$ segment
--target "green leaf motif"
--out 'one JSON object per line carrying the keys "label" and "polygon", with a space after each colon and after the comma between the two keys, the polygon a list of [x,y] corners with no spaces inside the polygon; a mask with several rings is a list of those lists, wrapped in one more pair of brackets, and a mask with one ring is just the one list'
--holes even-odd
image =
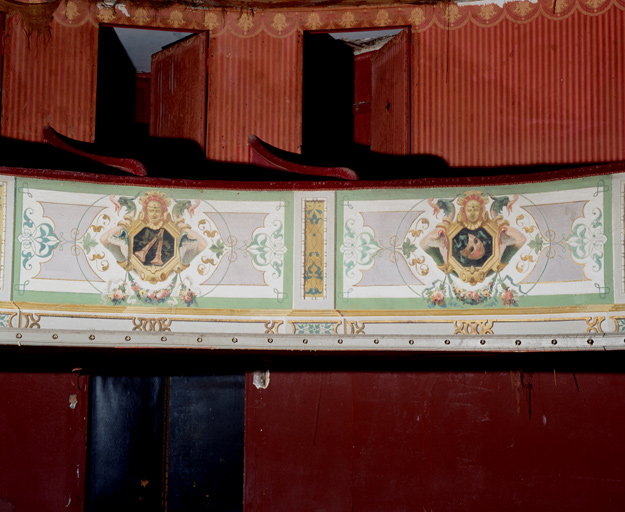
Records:
{"label": "green leaf motif", "polygon": [[528,245],[530,249],[534,250],[536,254],[539,254],[543,248],[544,242],[540,234],[537,234],[534,239],[529,241]]}
{"label": "green leaf motif", "polygon": [[93,237],[92,237],[90,233],[87,233],[84,237],[81,243],[82,246],[86,254],[90,253],[91,249],[95,248],[98,244],[97,240]]}
{"label": "green leaf motif", "polygon": [[405,257],[405,258],[409,258],[411,253],[413,253],[417,248],[408,238],[403,242],[402,247],[402,252]]}
{"label": "green leaf motif", "polygon": [[212,246],[211,244],[210,250],[214,253],[217,258],[221,258],[223,254],[225,249],[225,245],[221,239],[217,239],[217,240]]}

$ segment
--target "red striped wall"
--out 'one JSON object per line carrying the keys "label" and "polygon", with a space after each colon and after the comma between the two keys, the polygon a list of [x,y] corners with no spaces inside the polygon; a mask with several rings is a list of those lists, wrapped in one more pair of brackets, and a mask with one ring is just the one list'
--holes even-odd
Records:
{"label": "red striped wall", "polygon": [[277,38],[262,32],[252,37],[241,37],[228,32],[209,41],[209,94],[207,140],[207,157],[214,160],[238,162],[249,162],[247,136],[252,133],[269,143],[287,151],[298,152],[301,143],[302,89],[302,36],[296,32],[284,38]]}
{"label": "red striped wall", "polygon": [[483,166],[612,161],[625,159],[625,34],[625,11],[614,7],[600,16],[591,16],[577,12],[565,19],[551,20],[541,16],[528,23],[518,24],[506,19],[494,27],[483,28],[471,23],[455,30],[445,30],[435,26],[414,35],[416,55],[413,112],[413,152],[440,155],[452,166]]}
{"label": "red striped wall", "polygon": [[7,17],[2,102],[1,135],[22,140],[43,141],[42,128],[48,124],[64,135],[78,140],[93,141],[95,128],[95,105],[98,29],[88,23],[75,27],[65,27],[53,20],[50,39],[33,34],[29,39],[16,16]]}

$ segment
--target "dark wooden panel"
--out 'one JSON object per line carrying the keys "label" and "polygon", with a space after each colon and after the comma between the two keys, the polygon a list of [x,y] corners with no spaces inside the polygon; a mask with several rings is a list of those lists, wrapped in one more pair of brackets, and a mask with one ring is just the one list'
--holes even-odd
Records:
{"label": "dark wooden panel", "polygon": [[168,512],[206,511],[227,512],[241,511],[243,498],[243,460],[244,400],[245,380],[242,374],[174,377],[170,377],[167,508]]}
{"label": "dark wooden panel", "polygon": [[246,428],[246,511],[400,511],[443,510],[486,511],[515,510],[620,511],[625,500],[625,478],[622,474],[625,445],[619,430],[625,413],[625,397],[621,392],[625,379],[622,373],[573,373],[569,370],[505,371],[427,371],[428,363],[419,365],[423,371],[301,372],[272,372],[269,387],[263,390],[248,385]]}
{"label": "dark wooden panel", "polygon": [[87,379],[71,373],[0,373],[0,510],[4,512],[50,510],[82,511],[84,506],[84,486],[86,469],[87,419],[88,402]]}
{"label": "dark wooden panel", "polygon": [[121,377],[93,376],[91,386],[90,447],[89,511],[130,510],[160,510],[163,495],[162,476],[164,407],[165,377]]}
{"label": "dark wooden panel", "polygon": [[206,136],[207,59],[208,32],[204,32],[192,36],[157,53],[152,56],[150,122],[150,136],[187,139],[195,141],[204,149]]}
{"label": "dark wooden panel", "polygon": [[372,94],[371,117],[371,150],[377,152],[391,154],[410,154],[410,52],[411,46],[409,29],[405,29],[379,50],[372,59]]}

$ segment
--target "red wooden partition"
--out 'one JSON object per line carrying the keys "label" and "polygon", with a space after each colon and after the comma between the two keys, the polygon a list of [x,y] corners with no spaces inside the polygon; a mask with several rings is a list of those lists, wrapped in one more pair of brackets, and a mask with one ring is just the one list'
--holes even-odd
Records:
{"label": "red wooden partition", "polygon": [[151,96],[150,107],[150,136],[189,139],[198,143],[204,151],[205,146],[206,128],[207,53],[208,32],[201,32],[162,50],[152,56],[152,62],[150,92]]}
{"label": "red wooden partition", "polygon": [[409,29],[405,29],[379,50],[371,59],[372,71],[371,135],[371,150],[380,153],[405,155],[410,154],[410,131],[411,121],[410,96],[411,92],[410,87],[411,71],[410,61],[411,55],[411,38]]}
{"label": "red wooden partition", "polygon": [[546,365],[533,358],[505,359],[423,360],[407,364],[383,363],[347,366],[347,371],[315,364],[316,371],[271,371],[268,389],[257,389],[249,379],[246,396],[246,511],[353,511],[365,512],[394,511],[585,511],[590,510],[621,511],[625,502],[625,478],[622,472],[625,448],[620,426],[625,416],[625,374],[607,371],[605,357],[600,371],[587,371],[588,366],[577,357],[578,368],[564,367],[557,358],[567,357],[560,353]]}
{"label": "red wooden partition", "polygon": [[[88,405],[87,378],[76,373],[10,373],[0,373],[0,459],[0,512],[46,510],[83,511],[85,492]],[[5,363],[12,357],[4,353]]]}

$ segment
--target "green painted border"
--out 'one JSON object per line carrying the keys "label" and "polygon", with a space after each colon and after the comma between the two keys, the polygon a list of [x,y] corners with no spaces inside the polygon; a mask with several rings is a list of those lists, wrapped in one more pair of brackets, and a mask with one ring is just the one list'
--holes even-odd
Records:
{"label": "green painted border", "polygon": [[334,233],[335,242],[334,253],[335,251],[334,282],[334,309],[342,309],[338,306],[343,303],[343,299],[340,296],[342,292],[344,284],[343,277],[343,253],[341,249],[344,239],[344,207],[340,204],[343,199],[339,200],[339,195],[340,193],[342,198],[344,191],[337,191],[335,194],[335,235]]}
{"label": "green painted border", "polygon": [[[336,310],[350,311],[354,310],[363,311],[370,310],[381,311],[417,311],[427,313],[428,311],[447,312],[471,310],[477,313],[496,310],[502,314],[513,314],[517,307],[498,304],[490,306],[479,305],[458,307],[434,307],[430,308],[424,298],[360,298],[350,299],[345,303],[340,302],[341,298],[337,300]],[[598,294],[587,294],[583,295],[552,295],[525,297],[519,298],[519,308],[542,308],[598,305],[605,304],[609,305],[613,303],[607,295],[605,299],[600,299]],[[568,302],[557,302],[564,297]]]}
{"label": "green painted border", "polygon": [[16,178],[16,189],[26,186],[30,189],[77,193],[102,194],[103,198],[111,194],[133,196],[144,191],[161,191],[175,199],[194,199],[210,201],[218,200],[237,201],[268,201],[277,200],[292,191],[261,191],[206,189],[191,189],[160,187],[134,186],[111,184],[105,184],[50,180],[45,180],[33,178]]}
{"label": "green painted border", "polygon": [[21,282],[21,268],[20,264],[21,260],[21,244],[18,239],[22,232],[23,210],[23,205],[21,189],[20,182],[22,181],[18,178],[16,178],[14,192],[14,218],[13,241],[13,254],[11,284],[11,289],[10,294],[11,300],[17,300],[15,287]]}
{"label": "green painted border", "polygon": [[609,176],[595,176],[566,180],[509,185],[485,186],[468,186],[444,188],[384,189],[345,190],[336,191],[338,200],[338,194],[348,197],[349,201],[376,200],[393,200],[412,199],[419,200],[431,198],[450,198],[469,190],[477,190],[486,192],[491,195],[529,194],[588,188],[595,188],[602,181],[613,178]]}
{"label": "green painted border", "polygon": [[603,231],[607,239],[605,247],[609,247],[609,249],[604,251],[604,281],[609,290],[607,297],[610,303],[614,303],[615,299],[614,289],[616,285],[614,278],[614,264],[613,260],[614,244],[614,239],[612,227],[613,214],[612,207],[612,191],[615,183],[614,176],[612,175],[608,177],[597,179],[600,184],[605,178],[609,179],[609,190],[603,192],[604,200],[604,209],[603,214],[604,226]]}

